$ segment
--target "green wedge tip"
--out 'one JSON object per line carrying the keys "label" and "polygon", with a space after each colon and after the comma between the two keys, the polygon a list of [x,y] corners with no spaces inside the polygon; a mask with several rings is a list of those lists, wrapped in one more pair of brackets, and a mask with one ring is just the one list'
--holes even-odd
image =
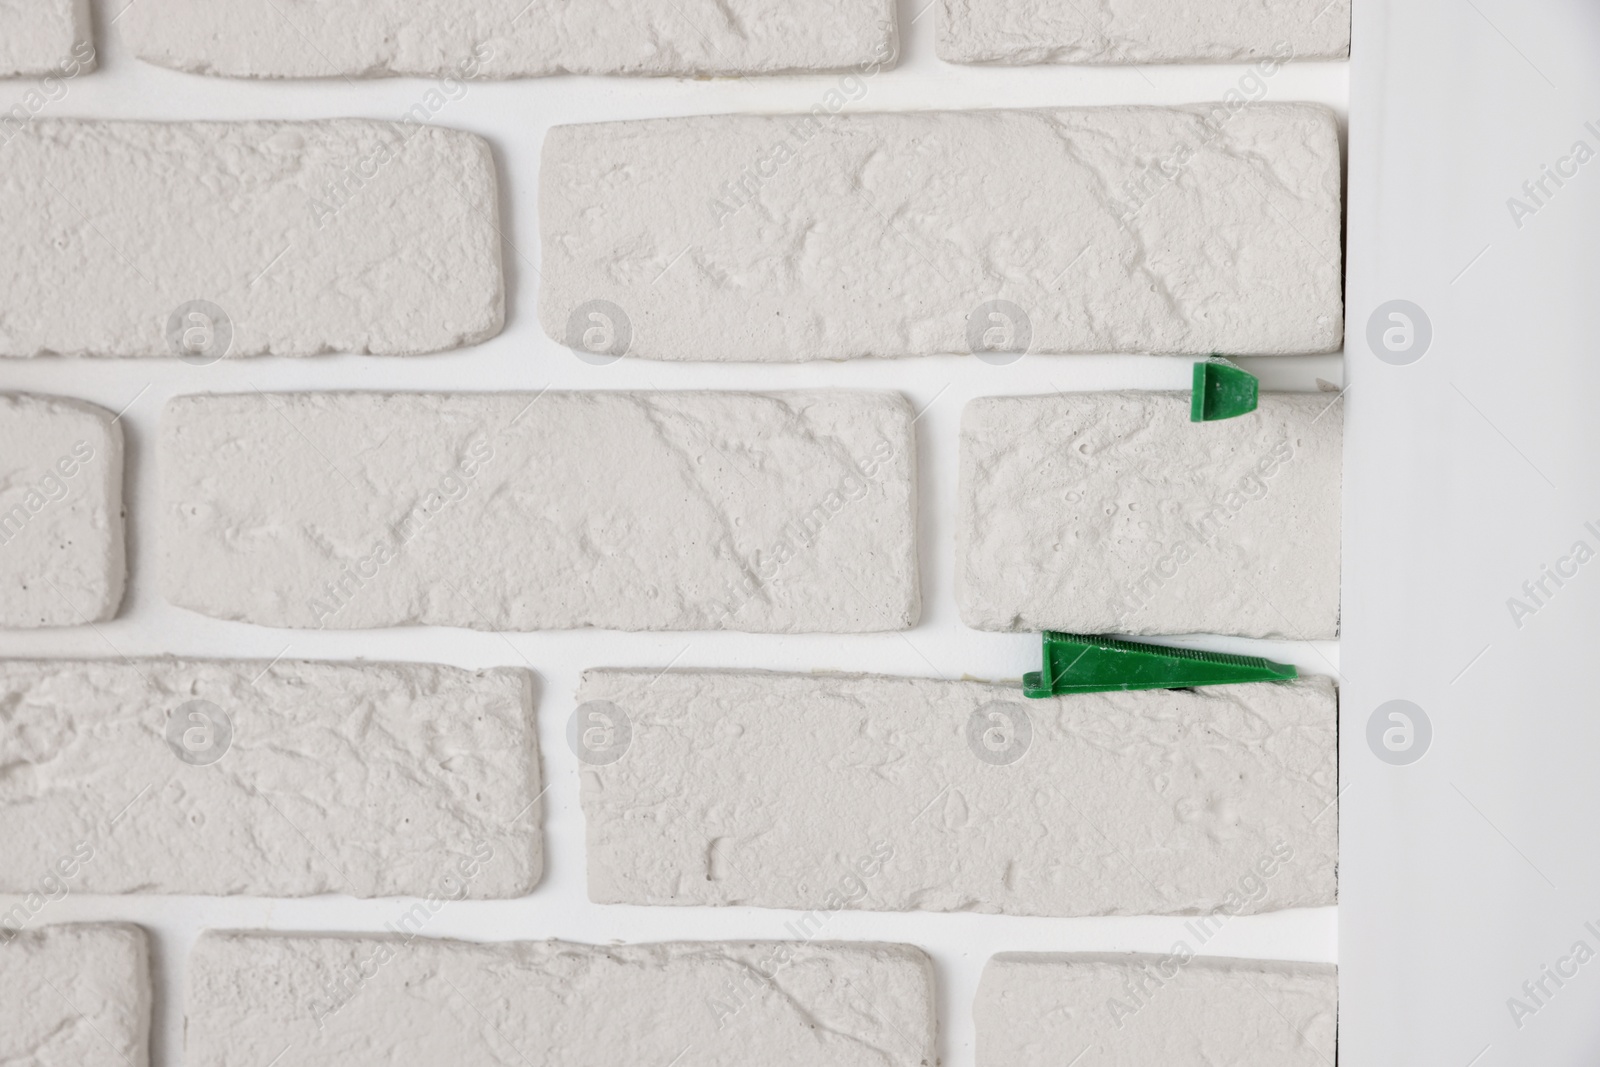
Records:
{"label": "green wedge tip", "polygon": [[1043,636],[1043,671],[1024,674],[1024,695],[1033,699],[1075,693],[1185,688],[1253,682],[1294,680],[1297,676],[1295,667],[1259,658],[1132,642],[1106,636],[1045,632]]}
{"label": "green wedge tip", "polygon": [[1237,417],[1256,410],[1259,397],[1259,382],[1255,377],[1236,365],[1219,356],[1215,356],[1194,364],[1191,404],[1191,422],[1218,421]]}

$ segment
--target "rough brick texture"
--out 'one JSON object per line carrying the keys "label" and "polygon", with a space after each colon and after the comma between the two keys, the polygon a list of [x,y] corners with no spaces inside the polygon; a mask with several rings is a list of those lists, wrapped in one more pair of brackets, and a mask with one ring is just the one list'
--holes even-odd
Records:
{"label": "rough brick texture", "polygon": [[30,893],[67,856],[79,861],[67,883],[73,892],[297,896],[319,895],[507,898],[529,893],[541,873],[539,776],[530,675],[514,670],[467,671],[437,666],[153,660],[0,662],[0,707],[11,709],[0,723],[0,765],[9,769],[0,787],[0,892]]}
{"label": "rough brick texture", "polygon": [[1076,1060],[1086,1067],[1212,1067],[1330,1067],[1336,1061],[1337,975],[1332,965],[1198,957],[1194,923],[1167,955],[1105,954],[1066,955],[1004,954],[992,958],[984,972],[974,1006],[977,1067],[1056,1067]]}
{"label": "rough brick texture", "polygon": [[151,989],[146,936],[139,927],[116,924],[74,924],[11,932],[0,929],[0,1063],[22,1067],[147,1067],[151,1001]]}
{"label": "rough brick texture", "polygon": [[863,943],[686,943],[593,946],[552,941],[475,944],[419,938],[319,937],[214,932],[201,938],[191,957],[184,1063],[191,1067],[219,1067],[268,1062],[281,1053],[280,1067],[334,1067],[386,1063],[537,1064],[541,1067],[590,1067],[626,1064],[691,1067],[932,1067],[936,1060],[932,966],[925,954],[909,946]]}
{"label": "rough brick texture", "polygon": [[582,712],[603,712],[616,731],[582,769],[582,802],[587,822],[589,895],[594,902],[651,905],[747,905],[831,912],[838,909],[970,911],[1062,916],[1260,911],[1334,903],[1336,856],[1336,699],[1328,680],[1024,700],[1015,686],[902,678],[734,672],[587,671],[577,695]]}
{"label": "rough brick texture", "polygon": [[601,300],[619,309],[630,329],[629,354],[655,359],[780,361],[996,351],[1284,354],[1334,351],[1342,338],[1340,156],[1333,114],[1313,105],[1214,106],[860,114],[783,116],[727,115],[555,127],[546,137],[541,172],[541,320],[549,335],[568,342],[581,309]]}
{"label": "rough brick texture", "polygon": [[963,415],[958,503],[956,593],[963,621],[978,629],[1140,634],[1213,633],[1326,640],[1337,635],[1339,618],[1342,408],[1330,394],[1264,394],[1255,413],[1201,425],[1190,422],[1188,394],[1137,392],[981,398],[970,403]]}
{"label": "rough brick texture", "polygon": [[941,0],[937,54],[949,62],[1018,64],[1063,63],[1133,64],[1179,62],[1248,62],[1253,60],[1340,59],[1349,56],[1351,0],[1125,0],[1093,5],[1064,5],[1031,0]]}
{"label": "rough brick texture", "polygon": [[72,76],[93,69],[95,55],[91,40],[89,0],[0,0],[0,77],[20,76]]}
{"label": "rough brick texture", "polygon": [[0,197],[0,355],[184,356],[202,362],[227,355],[412,354],[456,348],[499,333],[504,315],[494,168],[487,143],[472,134],[415,124],[365,121],[144,123],[39,119],[5,145],[4,195]]}
{"label": "rough brick texture", "polygon": [[278,3],[274,0],[234,0],[224,7],[208,0],[140,0],[121,21],[135,53],[147,61],[194,72],[249,77],[365,77],[389,75],[499,78],[563,73],[667,75],[733,75],[842,69],[894,59],[897,41],[894,4],[888,0],[643,0],[622,5],[589,0],[553,5],[528,4],[526,0],[457,0],[421,4],[399,0],[326,0],[314,5]]}
{"label": "rough brick texture", "polygon": [[302,394],[182,397],[168,406],[162,438],[164,588],[174,603],[206,614],[278,626],[354,628],[421,624],[508,630],[581,628],[852,632],[909,628],[920,613],[915,548],[913,416],[903,397],[883,393],[803,392],[778,394],[595,392],[473,395]]}
{"label": "rough brick texture", "polygon": [[120,424],[110,412],[84,402],[58,397],[0,394],[0,628],[71,626],[103,621],[115,615],[122,599],[126,573],[122,506],[123,440]]}

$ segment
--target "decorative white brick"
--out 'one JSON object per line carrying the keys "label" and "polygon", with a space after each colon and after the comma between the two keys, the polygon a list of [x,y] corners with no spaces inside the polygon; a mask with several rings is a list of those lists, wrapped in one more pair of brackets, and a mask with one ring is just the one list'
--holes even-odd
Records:
{"label": "decorative white brick", "polygon": [[1339,622],[1342,407],[1326,394],[1263,394],[1257,411],[1234,420],[1190,423],[1187,393],[1117,392],[981,398],[967,405],[962,423],[958,503],[956,593],[963,621],[977,629],[1139,634],[1213,633],[1300,639],[1333,639]]}
{"label": "decorative white brick", "polygon": [[1286,61],[1292,59],[1344,59],[1350,51],[1351,0],[1121,0],[1115,5],[1065,5],[1033,0],[941,0],[937,47],[939,57],[949,62],[1018,64],[1067,63],[1130,65],[1144,63]]}
{"label": "decorative white brick", "polygon": [[704,671],[587,671],[578,694],[583,806],[587,820],[589,896],[595,903],[758,906],[812,911],[792,932],[810,937],[840,908],[984,912],[1057,916],[1255,912],[1335,903],[1337,699],[1328,680],[1026,700],[1015,686],[905,678]]}
{"label": "decorative white brick", "polygon": [[1330,1067],[1336,1061],[1337,975],[1332,965],[1199,957],[1203,919],[1187,923],[1184,935],[1166,955],[1108,954],[1001,954],[992,958],[984,972],[974,1005],[977,1067],[1053,1067],[1080,1060],[1087,1067],[1197,1067],[1219,1063],[1237,1067]]}
{"label": "decorative white brick", "polygon": [[408,75],[435,78],[506,78],[560,73],[719,76],[855,69],[893,62],[898,48],[894,4],[888,0],[644,0],[620,5],[588,0],[552,5],[529,4],[526,0],[462,0],[420,4],[398,0],[325,0],[314,5],[281,4],[273,0],[235,0],[224,6],[202,0],[140,0],[120,21],[136,55],[150,62],[199,73],[261,78]]}
{"label": "decorative white brick", "polygon": [[504,314],[494,167],[487,143],[473,134],[416,124],[368,121],[143,123],[38,119],[5,145],[7,195],[0,197],[0,355],[184,356],[198,363],[233,356],[346,352],[397,355],[446,350],[498,334]]}
{"label": "decorative white brick", "polygon": [[0,394],[0,628],[28,628],[69,626],[103,621],[115,615],[122,599],[126,575],[122,503],[123,439],[120,425],[111,412],[81,401],[58,397]]}
{"label": "decorative white brick", "polygon": [[555,127],[545,140],[541,178],[541,322],[552,337],[575,346],[597,301],[628,326],[628,354],[654,359],[784,361],[1022,349],[1035,352],[1304,353],[1336,351],[1342,338],[1340,157],[1334,117],[1317,105],[1208,106],[860,114],[726,115]]}
{"label": "decorative white brick", "polygon": [[[147,1067],[151,1002],[147,938],[139,927],[117,924],[56,925],[17,932],[0,929],[0,1063],[31,1067]],[[0,915],[0,928],[8,921],[7,915]]]}
{"label": "decorative white brick", "polygon": [[[95,54],[91,39],[89,0],[6,0],[0,3],[0,77],[53,75],[71,77],[94,68]],[[7,131],[6,113],[0,111],[0,139]]]}
{"label": "decorative white brick", "polygon": [[785,393],[301,394],[180,397],[168,407],[159,450],[163,487],[162,571],[169,600],[204,614],[277,626],[350,628],[432,624],[515,631],[600,627],[625,630],[729,629],[757,632],[857,632],[908,628],[918,617],[912,411],[896,393],[816,392]]}
{"label": "decorative white brick", "polygon": [[521,897],[534,888],[542,869],[538,757],[530,675],[514,670],[467,671],[433,665],[153,660],[0,662],[0,706],[11,709],[0,726],[0,764],[10,768],[0,804],[0,892],[32,893],[68,856],[76,861],[67,888],[84,893],[168,893],[297,897],[324,893],[457,899]]}
{"label": "decorative white brick", "polygon": [[916,947],[872,943],[718,942],[596,946],[550,941],[477,944],[416,938],[282,936],[250,933],[209,933],[200,939],[190,959],[184,1061],[189,1067],[265,1064],[282,1054],[282,1067],[337,1067],[384,1063],[538,1064],[543,1067],[633,1064],[684,1067],[931,1067],[936,1061],[933,973],[930,960]]}

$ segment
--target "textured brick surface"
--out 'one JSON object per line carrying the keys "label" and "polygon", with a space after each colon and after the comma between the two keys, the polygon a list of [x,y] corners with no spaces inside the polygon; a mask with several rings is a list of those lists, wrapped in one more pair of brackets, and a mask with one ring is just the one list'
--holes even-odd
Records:
{"label": "textured brick surface", "polygon": [[0,76],[61,74],[70,68],[75,74],[94,67],[88,0],[0,0]]}
{"label": "textured brick surface", "polygon": [[963,621],[978,629],[1143,634],[1215,633],[1300,639],[1333,638],[1339,623],[1342,408],[1330,394],[1264,394],[1255,413],[1219,422],[1191,424],[1188,394],[1129,392],[981,398],[963,412],[958,503],[956,591]]}
{"label": "textured brick surface", "polygon": [[191,958],[184,1062],[191,1067],[231,1067],[279,1060],[280,1067],[349,1067],[354,1064],[406,1063],[529,1064],[554,1067],[637,1064],[641,1067],[931,1067],[935,1063],[933,977],[930,960],[915,947],[869,943],[685,943],[593,946],[552,941],[475,944],[427,939],[300,937],[215,932],[201,938]]}
{"label": "textured brick surface", "polygon": [[599,903],[748,905],[784,908],[967,911],[1066,916],[1258,911],[1334,903],[1336,855],[1336,698],[1328,680],[1025,700],[1015,686],[902,678],[734,672],[587,671],[577,696],[583,713],[604,712],[616,733],[582,770],[590,898]]}
{"label": "textured brick surface", "polygon": [[181,397],[168,407],[162,438],[164,588],[174,603],[206,614],[280,626],[350,628],[424,624],[512,630],[581,628],[852,632],[909,628],[920,613],[915,553],[912,412],[903,397],[885,393],[803,392],[776,394],[595,392],[473,395],[306,394]]}
{"label": "textured brick surface", "polygon": [[1342,337],[1340,159],[1333,115],[1314,105],[1258,105],[1236,110],[1217,106],[781,116],[729,115],[555,127],[545,139],[541,178],[541,320],[550,336],[567,341],[580,311],[594,300],[614,305],[630,326],[632,355],[656,359],[790,361],[1022,348],[1037,352],[1303,353],[1336,351]]}
{"label": "textured brick surface", "polygon": [[140,0],[121,21],[135,52],[146,61],[197,72],[250,77],[359,77],[389,75],[510,77],[561,73],[672,75],[728,75],[840,69],[895,56],[895,7],[889,0],[646,0],[622,4],[583,0],[557,5],[528,4],[526,0],[325,0],[314,5],[240,0],[222,6],[210,0]]}
{"label": "textured brick surface", "polygon": [[1245,62],[1271,56],[1313,59],[1345,58],[1349,55],[1351,0],[1124,0],[1092,5],[1065,5],[1036,0],[941,0],[937,50],[940,57],[951,62],[1136,64],[1190,61]]}
{"label": "textured brick surface", "polygon": [[38,119],[8,142],[0,193],[0,355],[29,356],[51,353],[114,356],[310,355],[325,352],[408,354],[450,349],[495,335],[503,322],[503,297],[494,172],[488,145],[475,135],[413,124],[343,120],[323,122],[147,123]]}
{"label": "textured brick surface", "polygon": [[138,927],[116,924],[55,925],[10,936],[0,931],[0,1063],[22,1067],[146,1067],[151,995],[146,936]]}
{"label": "textured brick surface", "polygon": [[0,628],[69,626],[103,621],[116,615],[125,585],[124,521],[122,512],[123,440],[121,426],[109,411],[68,398],[0,394]]}
{"label": "textured brick surface", "polygon": [[538,763],[530,676],[512,669],[472,672],[436,666],[156,660],[0,662],[0,707],[11,709],[0,723],[0,765],[9,769],[0,786],[0,892],[30,893],[67,855],[79,860],[68,885],[74,892],[390,896],[497,898],[524,896],[538,881],[542,867]]}
{"label": "textured brick surface", "polygon": [[1212,1067],[1330,1067],[1336,1061],[1337,975],[1332,965],[1198,957],[1191,932],[1166,955],[1097,955],[1002,954],[993,958],[985,969],[974,1005],[978,1067],[1054,1067],[1071,1062],[1084,1067]]}

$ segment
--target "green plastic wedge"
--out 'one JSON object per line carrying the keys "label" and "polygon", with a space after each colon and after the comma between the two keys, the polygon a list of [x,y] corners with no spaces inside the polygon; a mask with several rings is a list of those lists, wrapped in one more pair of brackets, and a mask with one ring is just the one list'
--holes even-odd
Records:
{"label": "green plastic wedge", "polygon": [[1253,682],[1294,680],[1297,676],[1295,667],[1259,658],[1131,642],[1111,637],[1049,632],[1043,633],[1043,671],[1024,674],[1024,696],[1037,698],[1076,693],[1184,688]]}
{"label": "green plastic wedge", "polygon": [[1255,377],[1231,362],[1216,356],[1194,364],[1191,404],[1191,422],[1218,421],[1237,417],[1256,410],[1259,397],[1259,382]]}

